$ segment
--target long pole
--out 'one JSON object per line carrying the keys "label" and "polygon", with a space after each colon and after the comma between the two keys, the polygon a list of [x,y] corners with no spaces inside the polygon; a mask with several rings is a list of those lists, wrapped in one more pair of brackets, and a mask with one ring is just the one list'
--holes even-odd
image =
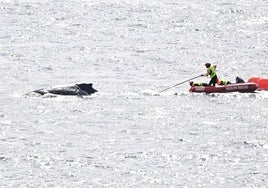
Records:
{"label": "long pole", "polygon": [[197,76],[192,78],[179,83],[169,87],[159,92],[163,92],[167,90],[182,84],[186,82],[197,78],[203,76],[201,75]]}

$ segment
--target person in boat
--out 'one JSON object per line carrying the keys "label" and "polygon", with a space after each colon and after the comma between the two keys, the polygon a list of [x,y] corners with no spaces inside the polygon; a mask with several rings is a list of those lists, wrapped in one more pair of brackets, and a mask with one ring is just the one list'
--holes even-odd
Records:
{"label": "person in boat", "polygon": [[217,82],[218,78],[217,79],[216,65],[212,66],[210,63],[206,63],[205,65],[207,69],[207,73],[203,74],[200,75],[203,76],[210,76],[211,79],[208,85],[211,86],[211,85],[215,86]]}
{"label": "person in boat", "polygon": [[194,83],[196,82],[191,81],[189,82],[191,87],[196,86],[209,86],[209,84],[200,82]]}
{"label": "person in boat", "polygon": [[218,79],[217,82],[218,85],[226,85],[231,84],[231,82],[226,80],[222,80]]}

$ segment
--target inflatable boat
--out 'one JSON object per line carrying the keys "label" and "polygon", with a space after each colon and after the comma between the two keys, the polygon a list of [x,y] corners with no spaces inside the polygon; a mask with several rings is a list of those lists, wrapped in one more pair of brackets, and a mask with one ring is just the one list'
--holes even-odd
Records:
{"label": "inflatable boat", "polygon": [[206,93],[220,93],[237,92],[241,92],[245,93],[249,92],[253,92],[258,88],[257,84],[249,82],[245,83],[238,83],[225,85],[209,86],[192,86],[189,91],[191,92]]}

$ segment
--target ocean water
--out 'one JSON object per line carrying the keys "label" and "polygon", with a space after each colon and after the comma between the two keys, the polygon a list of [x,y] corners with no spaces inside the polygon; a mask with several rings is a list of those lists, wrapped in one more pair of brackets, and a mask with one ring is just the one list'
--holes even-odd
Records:
{"label": "ocean water", "polygon": [[[266,0],[240,0],[236,1],[218,0],[199,1],[189,0],[106,1],[82,0],[0,0],[0,73],[1,77],[0,94],[0,187],[242,187],[267,187],[268,183],[268,92],[216,94],[194,94],[188,92],[190,86],[187,82],[164,92],[158,92],[168,87],[206,72],[204,63],[208,62],[217,65],[219,77],[234,82],[237,75],[245,80],[254,75],[268,77],[267,33],[268,25],[268,8]],[[92,83],[99,92],[87,97],[64,96],[52,97],[29,97],[24,94],[36,89],[61,85],[69,85],[84,82]],[[202,77],[195,80],[208,82],[209,78]]]}

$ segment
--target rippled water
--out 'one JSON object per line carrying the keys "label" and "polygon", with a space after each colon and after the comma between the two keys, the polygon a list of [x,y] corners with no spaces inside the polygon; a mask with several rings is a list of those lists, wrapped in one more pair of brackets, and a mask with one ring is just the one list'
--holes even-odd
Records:
{"label": "rippled water", "polygon": [[[162,93],[157,92],[205,72],[204,62],[217,63],[219,76],[234,82],[235,77],[239,76],[246,80],[253,75],[268,76],[267,49],[267,2],[263,0],[217,1],[177,1],[173,0],[121,1],[65,0],[30,1],[0,0],[0,72],[1,76],[0,95],[0,187],[266,187],[268,183],[268,133],[267,129],[268,99],[268,91],[259,91],[255,93],[205,94],[193,94],[188,92],[189,87],[186,83]],[[67,85],[81,82],[92,82],[94,88],[101,91],[89,97],[25,97],[25,93],[36,89],[58,85]],[[209,81],[206,77],[198,81]]]}

